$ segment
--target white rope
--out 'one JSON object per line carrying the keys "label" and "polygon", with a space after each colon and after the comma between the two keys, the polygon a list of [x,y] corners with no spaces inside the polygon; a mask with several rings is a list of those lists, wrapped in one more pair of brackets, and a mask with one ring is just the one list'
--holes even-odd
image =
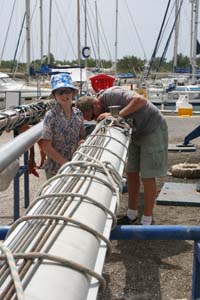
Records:
{"label": "white rope", "polygon": [[56,198],[71,197],[77,197],[81,199],[82,201],[86,200],[91,203],[95,205],[104,211],[105,215],[106,213],[108,214],[112,217],[114,225],[115,226],[117,221],[115,216],[111,210],[110,210],[105,206],[101,203],[90,197],[89,196],[77,193],[73,193],[70,192],[66,193],[51,193],[42,195],[36,198],[27,209],[26,214],[29,212],[38,201],[47,199],[48,200],[52,197]]}
{"label": "white rope", "polygon": [[[104,278],[99,274],[91,269],[88,268],[76,262],[54,255],[46,253],[32,252],[29,253],[14,253],[14,257],[17,259],[33,260],[37,259],[42,260],[50,260],[50,261],[58,263],[65,267],[67,267],[75,270],[84,274],[84,275],[93,277],[97,279],[104,290],[106,287],[106,282]],[[0,260],[4,259],[5,257],[2,255],[0,255]]]}
{"label": "white rope", "polygon": [[10,250],[4,243],[0,242],[0,248],[5,255],[7,259],[8,264],[10,269],[10,271],[14,284],[16,292],[17,298],[19,300],[25,300],[24,292],[22,286],[22,285],[18,272],[15,262],[14,258],[11,251]]}
{"label": "white rope", "polygon": [[69,225],[67,224],[70,223],[77,225],[76,229],[81,229],[90,233],[95,236],[95,237],[101,241],[101,240],[106,244],[108,249],[108,252],[110,255],[112,247],[111,246],[111,242],[99,232],[87,225],[72,218],[58,215],[51,215],[45,214],[47,215],[27,215],[22,217],[15,221],[15,222],[10,229],[8,233],[8,237],[10,235],[19,224],[26,221],[39,220],[39,221],[43,219],[46,220],[52,220],[59,221],[63,221],[65,225]]}
{"label": "white rope", "polygon": [[84,153],[79,150],[78,153],[86,157],[95,162],[102,167],[102,168],[106,174],[110,183],[115,191],[117,199],[116,203],[117,205],[117,211],[118,211],[120,203],[120,195],[118,187],[114,181],[111,175],[105,165],[105,164],[98,160],[92,157],[91,156]]}

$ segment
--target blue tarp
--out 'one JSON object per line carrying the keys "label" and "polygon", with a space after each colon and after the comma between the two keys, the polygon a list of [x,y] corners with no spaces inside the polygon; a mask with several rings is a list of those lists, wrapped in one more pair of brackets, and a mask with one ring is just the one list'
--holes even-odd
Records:
{"label": "blue tarp", "polygon": [[135,74],[131,73],[123,73],[121,74],[117,74],[117,77],[122,79],[135,78]]}

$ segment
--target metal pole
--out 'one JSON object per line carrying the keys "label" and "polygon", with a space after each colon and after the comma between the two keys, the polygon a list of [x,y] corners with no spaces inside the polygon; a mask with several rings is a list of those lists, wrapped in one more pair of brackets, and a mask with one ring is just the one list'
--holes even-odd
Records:
{"label": "metal pole", "polygon": [[0,172],[1,172],[9,166],[13,161],[17,159],[35,143],[38,141],[41,135],[43,126],[43,122],[40,122],[40,123],[32,127],[28,130],[22,133],[18,136],[4,145],[0,148]]}
{"label": "metal pole", "polygon": [[50,64],[50,60],[51,48],[51,27],[52,11],[52,0],[50,0],[49,13],[49,32],[48,47],[48,65]]}
{"label": "metal pole", "polygon": [[30,48],[31,50],[30,34],[30,0],[26,0],[26,34],[27,50],[27,68],[28,82],[30,79],[30,67],[31,55]]}
{"label": "metal pole", "polygon": [[41,54],[40,52],[41,58],[41,66],[43,62],[43,57],[44,59],[43,54],[44,56],[43,51],[43,0],[40,0],[40,42],[41,40],[40,45]]}
{"label": "metal pole", "polygon": [[115,72],[117,75],[117,63],[118,49],[117,50],[118,44],[118,0],[116,0],[116,17],[115,32],[115,64],[114,66]]}
{"label": "metal pole", "polygon": [[78,51],[77,55],[78,61],[78,65],[81,66],[81,62],[80,55],[81,50],[80,35],[80,0],[77,0],[77,41],[78,47],[77,51]]}
{"label": "metal pole", "polygon": [[21,175],[21,169],[20,167],[15,177],[14,178],[13,182],[14,194],[14,201],[13,214],[13,218],[15,222],[20,216],[20,194],[19,183],[19,179]]}
{"label": "metal pole", "polygon": [[190,28],[190,63],[192,67],[193,48],[193,43],[194,27],[194,12],[193,14],[194,6],[194,0],[189,1],[191,2],[191,13]]}
{"label": "metal pole", "polygon": [[199,0],[196,0],[194,4],[194,27],[193,44],[193,49],[192,66],[192,83],[194,84],[196,81],[196,59],[197,43],[197,39],[198,27],[198,23],[199,7]]}
{"label": "metal pole", "polygon": [[[176,5],[175,8],[175,18],[177,18],[177,20],[175,26],[175,31],[174,52],[174,65],[173,69],[175,73],[175,71],[177,66],[177,61],[178,45],[178,37],[179,33],[180,19],[180,13],[178,14],[178,9],[180,2],[179,4],[179,0],[176,0],[175,5]],[[178,15],[178,17],[176,16]]]}
{"label": "metal pole", "polygon": [[0,229],[0,240],[4,240],[5,239],[9,229],[10,229],[10,226],[1,226]]}
{"label": "metal pole", "polygon": [[200,278],[200,243],[195,241],[194,244],[194,248],[193,263],[193,267],[192,284],[192,299],[200,299],[200,290],[199,286]]}
{"label": "metal pole", "polygon": [[24,207],[27,208],[28,208],[29,204],[29,178],[28,161],[28,152],[27,150],[24,154]]}
{"label": "metal pole", "polygon": [[[85,45],[84,45],[86,48],[87,44],[87,0],[84,0],[84,10],[85,24]],[[87,58],[85,58],[85,68],[87,68]],[[81,86],[82,88],[82,85]]]}
{"label": "metal pole", "polygon": [[95,1],[95,8],[96,18],[96,22],[97,38],[97,47],[98,59],[98,63],[97,67],[100,68],[101,66],[100,54],[100,50],[99,35],[98,20],[98,14],[97,5],[97,1]]}
{"label": "metal pole", "polygon": [[156,225],[152,226],[136,225],[123,225],[121,226],[117,226],[111,233],[111,237],[109,237],[113,240],[200,240],[200,226],[195,226],[173,225]]}

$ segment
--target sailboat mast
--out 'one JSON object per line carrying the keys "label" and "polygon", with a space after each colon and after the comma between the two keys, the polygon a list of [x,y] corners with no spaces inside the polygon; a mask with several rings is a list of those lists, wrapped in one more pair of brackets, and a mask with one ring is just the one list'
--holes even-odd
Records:
{"label": "sailboat mast", "polygon": [[194,84],[196,81],[196,58],[197,44],[197,40],[198,24],[199,6],[199,0],[194,0],[193,10],[194,16],[194,29],[193,38],[193,42],[192,53],[193,51],[192,60],[192,83]]}
{"label": "sailboat mast", "polygon": [[192,65],[193,47],[193,43],[194,27],[194,16],[193,12],[194,8],[194,1],[192,0],[191,3],[191,12],[190,27],[190,64]]}
{"label": "sailboat mast", "polygon": [[115,34],[115,61],[114,68],[116,74],[117,72],[117,65],[118,49],[118,0],[116,0],[116,19]]}
{"label": "sailboat mast", "polygon": [[[84,34],[85,32],[85,41],[84,46],[87,47],[87,0],[84,0],[84,16],[85,30]],[[85,58],[85,67],[87,67],[87,58]]]}
{"label": "sailboat mast", "polygon": [[98,62],[97,66],[99,69],[101,65],[100,56],[100,50],[99,35],[98,20],[97,4],[97,1],[95,1],[95,8],[96,18],[96,22],[97,38],[97,48],[98,58]]}
{"label": "sailboat mast", "polygon": [[77,51],[78,51],[77,55],[78,59],[78,64],[80,67],[81,63],[80,54],[81,50],[80,39],[80,0],[77,0],[77,32],[78,36],[77,37],[78,47]]}
{"label": "sailboat mast", "polygon": [[27,70],[28,80],[29,82],[30,70],[30,56],[31,58],[30,51],[30,0],[26,0],[26,38],[27,54]]}
{"label": "sailboat mast", "polygon": [[87,0],[84,0],[84,11],[85,25],[85,46],[87,46]]}
{"label": "sailboat mast", "polygon": [[43,0],[40,0],[40,50],[41,62],[41,66],[43,62]]}
{"label": "sailboat mast", "polygon": [[177,65],[177,61],[178,45],[178,39],[179,33],[180,17],[180,12],[178,15],[178,11],[180,2],[179,0],[176,0],[175,5],[175,18],[177,18],[175,26],[175,30],[174,47],[174,59],[173,64],[174,62],[173,68],[174,73],[176,70]]}
{"label": "sailboat mast", "polygon": [[49,13],[49,32],[48,47],[48,66],[50,63],[50,59],[51,43],[51,27],[52,11],[52,0],[50,0]]}

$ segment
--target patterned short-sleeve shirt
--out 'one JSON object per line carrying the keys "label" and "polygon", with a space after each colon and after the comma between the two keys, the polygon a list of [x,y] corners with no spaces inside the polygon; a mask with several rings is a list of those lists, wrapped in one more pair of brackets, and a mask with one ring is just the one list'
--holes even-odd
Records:
{"label": "patterned short-sleeve shirt", "polygon": [[[79,141],[85,137],[84,122],[83,115],[81,111],[74,107],[72,107],[72,114],[71,119],[67,118],[62,109],[60,105],[57,102],[56,107],[47,112],[44,119],[42,137],[40,138],[50,140],[52,141],[52,145],[65,159],[70,161],[75,150],[77,149]],[[61,166],[48,156],[45,165],[45,170],[51,174],[55,175],[60,167]]]}

